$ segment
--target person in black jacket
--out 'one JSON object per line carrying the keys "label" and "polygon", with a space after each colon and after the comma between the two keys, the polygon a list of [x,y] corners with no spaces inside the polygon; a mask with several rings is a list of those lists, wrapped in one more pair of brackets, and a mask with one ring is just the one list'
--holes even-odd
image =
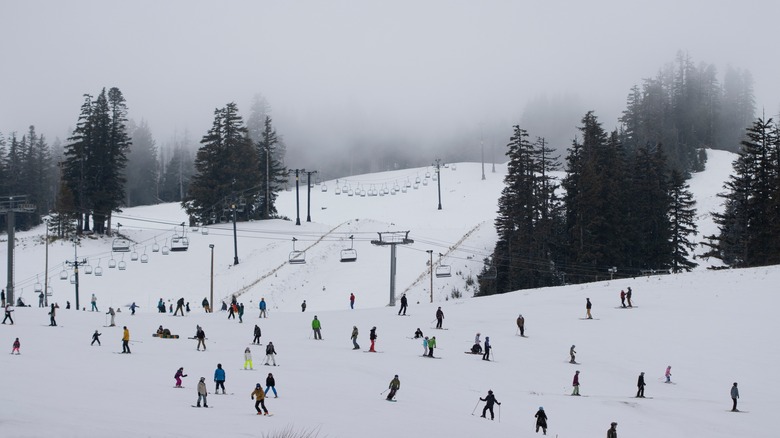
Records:
{"label": "person in black jacket", "polygon": [[408,301],[406,297],[405,293],[403,293],[400,301],[401,305],[400,308],[398,312],[398,315],[406,315],[407,305],[408,307]]}
{"label": "person in black jacket", "polygon": [[441,330],[444,317],[444,314],[440,307],[437,308],[436,315],[436,316],[437,323],[436,328]]}
{"label": "person in black jacket", "polygon": [[370,331],[370,343],[371,343],[369,351],[372,352],[376,352],[375,347],[375,341],[377,338],[376,332],[376,328],[374,325]]}
{"label": "person in black jacket", "polygon": [[543,407],[540,406],[539,409],[535,415],[536,419],[536,434],[539,430],[541,427],[544,435],[546,435],[547,423],[547,417]]}
{"label": "person in black jacket", "polygon": [[260,344],[261,330],[259,326],[257,325],[255,325],[254,330],[254,338],[252,344]]}
{"label": "person in black jacket", "polygon": [[175,317],[181,310],[181,316],[184,316],[184,306],[185,302],[183,297],[177,301],[177,306],[175,311],[173,314]]}
{"label": "person in black jacket", "polygon": [[638,387],[638,391],[636,397],[639,398],[645,398],[644,393],[645,382],[644,377],[645,372],[641,372],[638,378],[637,387]]}
{"label": "person in black jacket", "polygon": [[494,420],[494,413],[493,408],[494,404],[502,405],[497,401],[494,395],[492,390],[488,390],[488,395],[484,398],[480,398],[481,401],[485,401],[487,403],[483,409],[481,417],[486,419],[486,413],[489,409],[491,416],[491,420]]}
{"label": "person in black jacket", "polygon": [[275,388],[275,380],[272,373],[269,373],[266,379],[266,388],[264,392],[265,392],[266,396],[268,395],[269,389],[273,391],[274,395],[274,398],[278,398],[277,392]]}

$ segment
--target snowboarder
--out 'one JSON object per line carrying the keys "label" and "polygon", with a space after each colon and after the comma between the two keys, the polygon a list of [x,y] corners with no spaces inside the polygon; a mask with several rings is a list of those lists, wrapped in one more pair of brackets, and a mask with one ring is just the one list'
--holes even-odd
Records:
{"label": "snowboarder", "polygon": [[13,343],[12,346],[12,350],[11,354],[14,354],[19,355],[20,353],[20,342],[18,336]]}
{"label": "snowboarder", "polygon": [[671,383],[671,379],[670,381],[671,375],[671,366],[669,366],[666,368],[665,375],[665,383]]}
{"label": "snowboarder", "polygon": [[201,399],[203,402],[203,407],[208,407],[207,402],[207,391],[205,381],[205,377],[200,377],[199,383],[198,383],[197,387],[198,399],[196,407],[201,407]]}
{"label": "snowboarder", "polygon": [[205,341],[205,333],[203,329],[198,325],[196,331],[196,336],[195,336],[198,341],[197,346],[197,350],[200,351],[200,347],[202,344],[204,352],[206,350]]}
{"label": "snowboarder", "polygon": [[123,335],[122,339],[123,345],[123,349],[122,353],[130,354],[131,352],[129,347],[130,335],[129,331],[125,325],[123,328]]}
{"label": "snowboarder", "polygon": [[476,343],[472,346],[471,351],[471,353],[474,354],[482,354],[483,352],[483,350],[480,343]]}
{"label": "snowboarder", "polygon": [[737,401],[739,397],[739,393],[737,385],[737,382],[734,382],[730,392],[731,397],[733,401],[733,406],[731,410],[733,412],[738,412],[737,405]]}
{"label": "snowboarder", "polygon": [[252,356],[249,346],[245,350],[244,355],[245,361],[244,366],[244,370],[246,370],[248,366],[251,371],[253,369]]}
{"label": "snowboarder", "polygon": [[134,301],[130,306],[131,314],[132,315],[130,316],[135,315],[136,308],[140,307],[139,306],[138,307]]}
{"label": "snowboarder", "polygon": [[183,371],[183,367],[180,367],[175,374],[174,378],[175,378],[176,382],[175,387],[177,388],[181,388],[182,386],[182,378],[187,376]]}
{"label": "snowboarder", "polygon": [[492,348],[489,341],[489,337],[485,336],[484,349],[484,353],[482,357],[483,360],[489,361],[490,353],[490,352]]}
{"label": "snowboarder", "polygon": [[577,370],[573,378],[573,384],[572,382],[573,387],[573,391],[571,395],[574,396],[580,396],[579,389],[579,375],[580,371],[578,370]]}
{"label": "snowboarder", "polygon": [[45,307],[44,300],[44,293],[41,291],[39,295],[39,308],[41,308]]}
{"label": "snowboarder", "polygon": [[493,408],[494,404],[502,405],[497,401],[494,395],[492,390],[489,390],[487,396],[484,398],[480,398],[480,401],[484,401],[487,403],[483,409],[481,417],[486,419],[486,411],[490,411],[491,416],[491,420],[494,420],[494,413]]}
{"label": "snowboarder", "polygon": [[271,389],[272,390],[274,394],[274,398],[278,398],[277,392],[275,388],[275,378],[274,378],[272,373],[269,373],[266,379],[266,385],[265,394],[268,394],[269,389]]}
{"label": "snowboarder", "polygon": [[92,341],[90,345],[92,346],[96,341],[100,347],[101,346],[101,342],[100,342],[99,338],[102,334],[97,331],[96,329],[92,336]]}
{"label": "snowboarder", "polygon": [[630,309],[632,306],[631,297],[632,299],[632,291],[631,287],[628,287],[626,293],[627,305]]}
{"label": "snowboarder", "polygon": [[2,324],[6,324],[6,320],[10,320],[10,324],[13,325],[14,323],[13,318],[12,320],[11,314],[14,310],[11,305],[10,303],[6,303],[4,307],[5,307],[5,316],[2,322]]}
{"label": "snowboarder", "polygon": [[353,350],[357,350],[361,348],[360,347],[358,343],[357,344],[358,332],[358,328],[354,325],[353,328],[351,335],[351,339],[353,344]]}
{"label": "snowboarder", "polygon": [[223,369],[221,364],[217,364],[217,367],[214,374],[214,380],[216,384],[215,393],[216,395],[221,386],[223,395],[226,393],[225,390],[224,383],[226,379],[225,370]]}
{"label": "snowboarder", "polygon": [[440,307],[437,308],[436,315],[436,316],[437,323],[436,328],[441,330],[444,317],[444,314]]}
{"label": "snowboarder", "polygon": [[254,338],[252,343],[255,344],[260,344],[261,330],[259,326],[257,325],[255,325],[254,330]]}
{"label": "snowboarder", "polygon": [[276,365],[274,356],[278,353],[276,353],[275,348],[272,342],[269,342],[267,346],[266,347],[266,359],[264,365],[269,365],[269,362],[272,362],[274,367]]}
{"label": "snowboarder", "polygon": [[350,304],[350,308],[353,309],[354,309],[355,297],[354,293],[350,293],[350,299],[349,297]]}
{"label": "snowboarder", "polygon": [[436,340],[435,336],[432,336],[428,341],[428,357],[429,357],[433,358],[434,350],[436,346]]}
{"label": "snowboarder", "polygon": [[91,297],[91,311],[98,311],[98,308],[96,304],[97,298],[96,300],[96,295],[93,293]]}
{"label": "snowboarder", "polygon": [[386,399],[387,401],[393,400],[397,392],[400,388],[400,381],[398,375],[396,374],[389,384],[389,392]]}
{"label": "snowboarder", "polygon": [[518,317],[517,320],[517,324],[520,334],[520,336],[524,336],[524,317],[520,313]]}
{"label": "snowboarder", "polygon": [[616,432],[617,423],[612,421],[610,429],[608,429],[607,434],[607,438],[617,438],[617,430]]}
{"label": "snowboarder", "polygon": [[415,332],[414,337],[416,339],[421,338],[423,337],[423,333],[420,328],[417,328]]}
{"label": "snowboarder", "polygon": [[547,423],[547,417],[543,407],[540,405],[539,409],[535,415],[536,419],[536,434],[539,430],[541,427],[543,431],[543,435],[546,435]]}
{"label": "snowboarder", "polygon": [[637,385],[638,389],[636,397],[639,398],[645,398],[644,393],[645,383],[644,376],[645,372],[641,372],[638,378]]}
{"label": "snowboarder", "polygon": [[56,309],[55,304],[51,304],[50,309],[49,316],[50,314],[50,326],[57,326],[55,317],[56,315]]}
{"label": "snowboarder", "polygon": [[376,332],[376,328],[374,325],[370,331],[370,337],[369,335],[371,345],[369,351],[371,352],[375,352],[375,341],[377,338]]}
{"label": "snowboarder", "polygon": [[259,313],[259,318],[265,318],[267,317],[266,312],[266,306],[267,306],[265,301],[264,298],[261,298],[259,305],[260,315]]}
{"label": "snowboarder", "polygon": [[114,327],[115,325],[115,312],[113,308],[111,307],[109,307],[109,311],[105,314],[110,315],[110,323],[109,327]]}
{"label": "snowboarder", "polygon": [[423,343],[424,351],[423,356],[427,356],[428,354],[428,352],[429,338],[426,336],[423,341]]}
{"label": "snowboarder", "polygon": [[568,363],[575,364],[576,364],[575,356],[576,352],[575,349],[575,345],[572,345],[570,349],[570,362]]}
{"label": "snowboarder", "polygon": [[231,303],[230,307],[229,305],[228,318],[226,319],[231,319],[231,318],[235,319],[235,314],[237,309],[237,305],[235,303]]}
{"label": "snowboarder", "polygon": [[243,321],[243,317],[245,308],[243,303],[242,303],[238,305],[238,311],[239,323],[242,323]]}
{"label": "snowboarder", "polygon": [[[255,400],[255,408],[257,412],[257,416],[262,414],[267,416],[269,413],[264,403],[265,394],[260,383],[257,383],[255,389],[251,394],[251,399]],[[260,410],[262,406],[262,411]]]}
{"label": "snowboarder", "polygon": [[626,299],[626,294],[624,290],[621,290],[620,294],[621,304],[622,308],[626,308],[625,297]]}
{"label": "snowboarder", "polygon": [[314,333],[314,339],[317,340],[317,339],[322,340],[321,331],[321,324],[320,319],[319,321],[316,315],[315,315],[313,320],[311,324],[312,324],[312,329]]}
{"label": "snowboarder", "polygon": [[210,310],[209,303],[208,299],[204,297],[203,301],[202,302],[202,306],[204,309],[206,313],[210,313]]}
{"label": "snowboarder", "polygon": [[177,302],[177,304],[176,309],[172,316],[176,316],[181,310],[181,316],[184,316],[184,306],[185,302],[183,297],[181,297]]}
{"label": "snowboarder", "polygon": [[586,307],[587,319],[593,319],[591,313],[592,304],[589,298],[586,298]]}
{"label": "snowboarder", "polygon": [[302,312],[305,312],[306,308],[306,300],[303,300],[303,301],[301,305]]}
{"label": "snowboarder", "polygon": [[398,315],[406,315],[406,311],[408,306],[408,301],[406,297],[405,293],[403,293],[400,301],[401,305],[398,312]]}

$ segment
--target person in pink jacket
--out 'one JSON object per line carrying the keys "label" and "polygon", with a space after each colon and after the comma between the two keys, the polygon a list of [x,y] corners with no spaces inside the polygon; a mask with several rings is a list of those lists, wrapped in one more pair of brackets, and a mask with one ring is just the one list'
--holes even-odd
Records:
{"label": "person in pink jacket", "polygon": [[671,383],[671,379],[670,381],[671,375],[671,366],[669,366],[666,368],[665,375],[665,379],[666,377],[665,383]]}
{"label": "person in pink jacket", "polygon": [[581,371],[577,370],[573,378],[573,384],[572,382],[573,387],[573,391],[571,395],[574,396],[580,396],[579,389],[579,374],[580,372]]}

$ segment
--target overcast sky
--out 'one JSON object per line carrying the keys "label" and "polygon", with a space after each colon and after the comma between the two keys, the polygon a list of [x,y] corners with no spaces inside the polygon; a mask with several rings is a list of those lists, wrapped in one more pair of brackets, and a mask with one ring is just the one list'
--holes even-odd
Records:
{"label": "overcast sky", "polygon": [[596,110],[607,128],[614,127],[630,87],[653,75],[682,48],[695,60],[717,64],[721,75],[727,64],[751,70],[755,80],[758,109],[774,115],[780,107],[780,63],[777,53],[780,1],[591,0],[587,1],[333,1],[49,0],[0,0],[0,132],[23,131],[32,123],[51,139],[68,137],[68,128],[75,126],[83,93],[97,94],[102,87],[119,86],[127,99],[131,118],[147,120],[159,145],[185,129],[198,141],[211,125],[214,109],[234,100],[246,116],[253,93],[261,93],[270,101],[276,126],[291,148],[318,148],[349,145],[368,135],[391,138],[401,132],[419,139],[421,148],[448,141],[455,132],[479,132],[479,125],[506,124],[506,138],[520,118],[526,101],[543,94],[575,93],[588,108]]}

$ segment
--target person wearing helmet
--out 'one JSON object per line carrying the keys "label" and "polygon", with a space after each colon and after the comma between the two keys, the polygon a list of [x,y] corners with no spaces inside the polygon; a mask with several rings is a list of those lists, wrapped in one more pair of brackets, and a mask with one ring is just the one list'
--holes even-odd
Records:
{"label": "person wearing helmet", "polygon": [[257,415],[269,415],[269,412],[266,407],[264,403],[265,394],[260,383],[257,383],[255,389],[251,394],[251,398],[255,401],[255,408],[257,412]]}
{"label": "person wearing helmet", "polygon": [[490,411],[491,416],[491,420],[494,420],[494,413],[493,408],[494,404],[502,405],[497,401],[494,395],[492,390],[488,390],[488,395],[484,398],[480,398],[480,401],[484,401],[487,403],[483,409],[481,417],[486,419],[486,411]]}
{"label": "person wearing helmet", "polygon": [[607,438],[617,438],[617,430],[616,432],[617,423],[612,421],[610,429],[607,432]]}
{"label": "person wearing helmet", "polygon": [[396,374],[389,384],[389,392],[387,397],[386,400],[390,401],[394,398],[396,393],[400,388],[400,383],[399,376]]}
{"label": "person wearing helmet", "polygon": [[536,433],[538,433],[540,428],[543,430],[543,435],[546,435],[547,423],[547,417],[543,407],[541,405],[535,415],[536,419]]}

